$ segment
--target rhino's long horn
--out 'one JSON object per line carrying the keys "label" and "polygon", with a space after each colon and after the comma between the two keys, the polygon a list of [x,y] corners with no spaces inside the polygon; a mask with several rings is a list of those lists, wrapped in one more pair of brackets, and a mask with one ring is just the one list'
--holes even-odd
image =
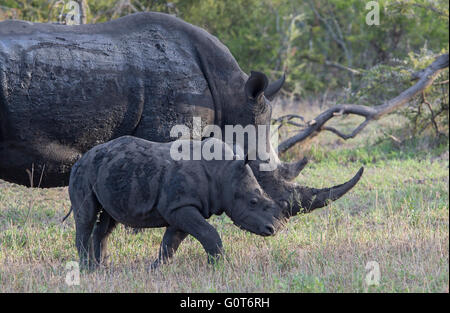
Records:
{"label": "rhino's long horn", "polygon": [[273,98],[281,88],[283,85],[285,81],[285,74],[283,74],[283,75],[281,78],[274,82],[269,84],[264,93],[266,98],[270,100],[274,99]]}
{"label": "rhino's long horn", "polygon": [[305,190],[303,192],[302,198],[300,199],[302,207],[305,213],[313,210],[319,208],[323,207],[327,205],[329,201],[334,201],[338,199],[350,190],[360,179],[365,168],[361,167],[354,177],[345,183],[330,188],[318,189],[313,189],[313,188]]}
{"label": "rhino's long horn", "polygon": [[280,166],[279,170],[279,174],[285,179],[289,181],[292,180],[298,176],[301,171],[306,165],[308,162],[307,158],[303,158],[303,159],[297,162],[289,163],[282,163]]}

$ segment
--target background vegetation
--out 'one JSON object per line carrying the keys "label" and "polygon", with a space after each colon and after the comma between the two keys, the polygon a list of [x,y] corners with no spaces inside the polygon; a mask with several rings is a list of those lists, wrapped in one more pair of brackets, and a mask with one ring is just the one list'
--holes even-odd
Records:
{"label": "background vegetation", "polygon": [[[448,49],[448,0],[412,0],[408,1],[388,0],[380,0],[380,25],[366,25],[366,14],[370,11],[365,8],[367,1],[355,0],[226,0],[219,1],[209,0],[83,0],[88,4],[87,23],[103,22],[138,11],[158,11],[173,14],[191,23],[204,28],[224,42],[238,61],[244,71],[255,69],[262,70],[275,77],[283,71],[288,71],[288,81],[293,89],[297,87],[297,92],[322,92],[328,88],[347,87],[354,75],[325,64],[338,64],[360,70],[367,70],[378,64],[392,64],[409,58],[411,53],[418,53],[423,49],[436,54]],[[56,21],[63,1],[51,0],[0,0],[0,7],[4,18],[12,17],[26,20],[43,22]],[[353,79],[355,85],[358,79]]]}

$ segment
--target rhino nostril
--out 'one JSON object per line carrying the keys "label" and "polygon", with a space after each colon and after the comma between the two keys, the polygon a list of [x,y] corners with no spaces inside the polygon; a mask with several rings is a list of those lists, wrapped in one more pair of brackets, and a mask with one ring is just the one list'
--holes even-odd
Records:
{"label": "rhino nostril", "polygon": [[274,234],[274,230],[275,231],[273,226],[268,224],[266,225],[265,225],[264,229],[266,234],[270,234],[270,235]]}

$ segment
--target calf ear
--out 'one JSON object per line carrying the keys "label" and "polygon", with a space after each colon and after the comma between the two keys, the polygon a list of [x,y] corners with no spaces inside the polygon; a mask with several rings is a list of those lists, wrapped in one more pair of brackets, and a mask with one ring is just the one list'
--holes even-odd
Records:
{"label": "calf ear", "polygon": [[245,154],[244,163],[244,165],[248,164],[249,162],[248,154],[249,153]]}
{"label": "calf ear", "polygon": [[[249,162],[248,154],[249,153],[245,154],[244,159],[244,166],[248,164]],[[237,161],[237,160],[241,161],[242,160],[240,156],[239,155],[235,155],[233,158],[233,160]]]}
{"label": "calf ear", "polygon": [[247,98],[252,100],[259,99],[259,97],[263,94],[266,89],[268,85],[268,80],[267,76],[263,73],[254,71],[252,71],[250,76],[247,81],[245,85],[245,91]]}
{"label": "calf ear", "polygon": [[235,143],[233,143],[233,153],[235,156],[234,160],[235,159],[240,159],[238,158],[237,157],[237,156],[240,157],[244,157],[245,155],[243,150],[240,146]]}

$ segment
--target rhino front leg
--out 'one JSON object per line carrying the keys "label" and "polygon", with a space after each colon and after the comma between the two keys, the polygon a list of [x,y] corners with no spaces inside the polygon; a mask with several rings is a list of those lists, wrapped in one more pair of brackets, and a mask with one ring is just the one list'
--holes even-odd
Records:
{"label": "rhino front leg", "polygon": [[222,242],[218,233],[214,227],[208,223],[200,213],[197,208],[190,206],[177,209],[173,214],[174,214],[171,225],[172,225],[196,238],[202,245],[208,255],[208,263],[214,263],[222,255]]}
{"label": "rhino front leg", "polygon": [[184,232],[176,227],[170,226],[167,227],[160,247],[158,259],[154,261],[151,267],[153,269],[157,268],[159,265],[167,263],[177,250],[182,241],[187,237],[188,233]]}

